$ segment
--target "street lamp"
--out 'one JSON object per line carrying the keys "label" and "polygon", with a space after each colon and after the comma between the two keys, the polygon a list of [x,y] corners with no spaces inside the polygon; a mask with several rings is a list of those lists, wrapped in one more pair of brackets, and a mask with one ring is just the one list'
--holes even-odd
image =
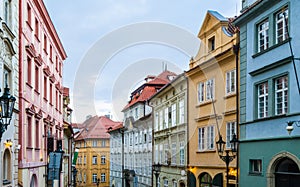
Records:
{"label": "street lamp", "polygon": [[99,177],[98,179],[97,177],[97,183],[96,181],[97,187],[99,187],[100,181]]}
{"label": "street lamp", "polygon": [[290,135],[294,128],[293,125],[294,124],[298,127],[300,127],[300,121],[288,121],[287,123],[286,130],[287,130],[289,135]]}
{"label": "street lamp", "polygon": [[154,162],[153,166],[153,170],[156,178],[156,187],[158,187],[158,178],[161,171],[161,167],[162,165],[158,162],[156,165]]}
{"label": "street lamp", "polygon": [[9,89],[7,83],[5,89],[4,87],[4,92],[2,96],[0,98],[0,141],[1,141],[3,133],[7,130],[7,128],[10,123],[12,117],[14,106],[16,99],[16,98],[11,95],[10,94]]}
{"label": "street lamp", "polygon": [[[231,146],[231,150],[225,150],[225,144],[227,144],[222,140],[222,136],[220,135],[219,134],[219,139],[216,143],[217,145],[217,149],[220,159],[222,159],[226,164],[226,186],[228,187],[229,185],[229,163],[234,159],[236,155],[237,149],[238,140],[235,134],[233,134],[233,137],[231,141],[230,142]],[[224,151],[225,151],[225,155],[224,156]]]}

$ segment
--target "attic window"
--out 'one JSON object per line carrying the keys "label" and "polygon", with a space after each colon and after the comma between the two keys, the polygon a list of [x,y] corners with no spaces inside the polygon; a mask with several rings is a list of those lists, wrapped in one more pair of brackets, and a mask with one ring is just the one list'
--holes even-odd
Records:
{"label": "attic window", "polygon": [[215,50],[215,37],[214,36],[209,39],[208,40],[208,47],[209,51],[211,51]]}

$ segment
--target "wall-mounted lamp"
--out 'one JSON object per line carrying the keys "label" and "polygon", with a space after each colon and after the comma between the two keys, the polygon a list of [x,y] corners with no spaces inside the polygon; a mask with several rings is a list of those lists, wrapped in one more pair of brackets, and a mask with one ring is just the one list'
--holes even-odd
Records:
{"label": "wall-mounted lamp", "polygon": [[9,138],[8,141],[7,139],[5,143],[4,141],[5,148],[9,148],[12,147],[13,143]]}
{"label": "wall-mounted lamp", "polygon": [[300,121],[288,121],[287,124],[286,129],[289,135],[291,134],[291,133],[294,129],[293,124],[294,124],[298,127],[300,127]]}

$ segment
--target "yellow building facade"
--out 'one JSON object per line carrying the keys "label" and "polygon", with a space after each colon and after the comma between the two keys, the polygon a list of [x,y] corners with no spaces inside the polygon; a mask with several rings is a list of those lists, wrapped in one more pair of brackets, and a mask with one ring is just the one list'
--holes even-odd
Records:
{"label": "yellow building facade", "polygon": [[75,147],[79,149],[78,154],[76,165],[77,172],[76,183],[77,186],[94,187],[99,186],[104,187],[108,187],[110,182],[110,136],[107,132],[109,128],[113,128],[123,123],[119,122],[115,122],[105,116],[94,116],[86,120],[83,124],[79,124],[78,127],[80,131],[75,137]]}
{"label": "yellow building facade", "polygon": [[[237,91],[236,80],[236,55],[234,49],[236,42],[236,35],[231,35],[228,31],[228,20],[217,12],[213,11],[208,11],[198,35],[201,41],[201,44],[197,55],[190,60],[189,69],[186,73],[189,82],[188,85],[189,104],[188,110],[189,158],[188,162],[189,174],[189,186],[195,186],[199,187],[206,186],[226,186],[226,165],[220,158],[218,154],[216,143],[221,135],[226,144],[224,149],[230,149],[230,142],[232,135],[237,133],[236,96]],[[231,176],[229,182],[232,187],[237,182],[234,178],[236,170],[236,158],[229,165]]]}

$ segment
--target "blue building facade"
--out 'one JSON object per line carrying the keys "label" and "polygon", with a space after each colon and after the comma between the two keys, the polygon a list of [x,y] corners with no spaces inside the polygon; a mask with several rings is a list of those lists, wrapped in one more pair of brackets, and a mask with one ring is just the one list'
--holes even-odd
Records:
{"label": "blue building facade", "polygon": [[[296,127],[297,121],[300,120],[300,96],[299,87],[297,81],[300,71],[300,62],[298,58],[300,57],[300,13],[299,9],[300,5],[300,0],[243,0],[242,3],[243,8],[240,16],[236,18],[234,22],[240,29],[240,72],[239,135],[240,142],[239,151],[239,186],[245,187],[249,186],[286,187],[296,186],[300,184],[300,151],[299,147],[300,143],[300,128]],[[289,135],[286,129],[288,121],[293,127],[293,131]]]}

